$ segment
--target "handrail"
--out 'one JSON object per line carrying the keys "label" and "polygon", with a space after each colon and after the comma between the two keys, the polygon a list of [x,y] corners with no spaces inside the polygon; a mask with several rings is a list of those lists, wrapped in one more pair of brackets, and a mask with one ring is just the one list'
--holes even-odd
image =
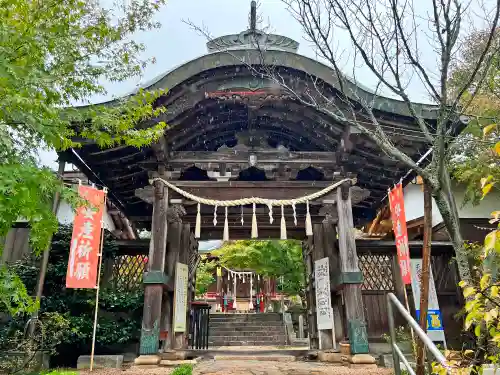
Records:
{"label": "handrail", "polygon": [[439,350],[426,333],[421,328],[417,322],[413,318],[403,305],[393,293],[387,293],[388,309],[388,319],[390,332],[392,353],[393,357],[395,375],[401,375],[400,359],[406,367],[410,375],[415,375],[415,371],[411,367],[409,363],[397,345],[396,340],[395,325],[394,321],[393,306],[394,305],[417,335],[429,351],[444,368],[449,372],[449,366],[445,357]]}

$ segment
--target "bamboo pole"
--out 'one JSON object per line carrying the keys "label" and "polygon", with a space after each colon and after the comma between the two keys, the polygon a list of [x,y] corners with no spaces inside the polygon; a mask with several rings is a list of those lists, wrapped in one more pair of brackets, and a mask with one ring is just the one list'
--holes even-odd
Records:
{"label": "bamboo pole", "polygon": [[[429,288],[431,257],[432,218],[432,199],[430,190],[428,184],[424,183],[424,239],[422,257],[422,273],[420,283],[420,311],[419,324],[421,329],[425,332],[427,332],[427,318],[428,308]],[[422,341],[418,339],[417,348],[417,358],[416,375],[424,375],[425,371],[425,347]]]}
{"label": "bamboo pole", "polygon": [[90,372],[94,371],[93,370],[94,359],[96,334],[98,315],[98,308],[100,289],[100,280],[102,264],[103,253],[104,233],[105,229],[104,228],[104,215],[106,208],[106,204],[107,190],[108,189],[104,188],[104,199],[103,208],[104,212],[101,221],[101,238],[99,252],[98,257],[99,255],[98,271],[97,276],[96,295],[96,299],[94,320],[93,331],[91,352],[90,365]]}

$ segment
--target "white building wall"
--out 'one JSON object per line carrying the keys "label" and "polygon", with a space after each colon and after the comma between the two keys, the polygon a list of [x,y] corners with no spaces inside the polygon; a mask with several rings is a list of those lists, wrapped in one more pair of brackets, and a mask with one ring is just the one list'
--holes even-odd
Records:
{"label": "white building wall", "polygon": [[[460,218],[489,218],[492,211],[500,209],[500,192],[494,190],[482,200],[479,205],[474,206],[470,203],[463,205],[466,190],[466,186],[462,185],[454,184],[452,188],[458,208]],[[423,217],[424,212],[424,204],[422,186],[414,184],[408,184],[404,190],[404,195],[405,207],[407,222],[421,217]],[[432,207],[432,225],[435,226],[443,221],[436,204],[433,198]]]}
{"label": "white building wall", "polygon": [[[57,214],[58,220],[60,224],[71,225],[74,219],[74,212],[71,206],[66,202],[62,201],[59,206]],[[113,221],[107,211],[105,206],[105,211],[103,217],[104,224],[104,228],[111,232],[115,230],[116,228]]]}

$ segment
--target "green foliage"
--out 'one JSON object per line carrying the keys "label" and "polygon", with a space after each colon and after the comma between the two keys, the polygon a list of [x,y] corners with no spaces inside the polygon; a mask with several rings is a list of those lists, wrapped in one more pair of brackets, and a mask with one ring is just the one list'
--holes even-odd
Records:
{"label": "green foliage", "polygon": [[[412,341],[412,336],[404,326],[400,326],[395,328],[396,342],[400,343],[403,342],[407,342]],[[381,337],[385,341],[390,344],[391,343],[391,339],[389,334],[384,333]]]}
{"label": "green foliage", "polygon": [[[45,331],[44,340],[44,348],[53,352],[68,353],[72,356],[89,352],[93,326],[95,303],[95,290],[78,290],[65,288],[65,282],[72,229],[70,226],[61,226],[54,236],[44,291],[45,295],[40,304],[40,317]],[[100,294],[98,327],[96,340],[98,349],[110,345],[132,343],[139,339],[142,314],[143,298],[143,292],[142,288],[135,290],[119,290],[103,287]],[[22,341],[22,334],[27,316],[19,314],[0,330],[0,351],[11,347]],[[27,261],[21,261],[12,265],[12,271],[19,276],[29,289],[34,288],[37,280],[38,268]],[[110,236],[106,235],[103,247],[104,257],[112,257],[116,254],[117,246]]]}
{"label": "green foliage", "polygon": [[6,308],[10,315],[14,316],[22,312],[30,313],[37,309],[39,305],[38,301],[34,301],[30,298],[25,286],[20,277],[4,265],[0,266],[0,297],[1,305]]}
{"label": "green foliage", "polygon": [[[471,118],[470,123],[452,147],[452,157],[451,161],[455,178],[468,186],[465,204],[470,201],[476,204],[484,197],[484,192],[496,186],[496,182],[500,180],[500,130],[497,125],[500,120],[500,83],[499,79],[500,65],[500,55],[496,49],[492,49],[488,57],[492,62],[491,66],[485,64],[482,69],[489,68],[480,73],[470,92],[466,92],[461,103],[465,111]],[[490,32],[480,31],[471,34],[462,54],[461,63],[454,67],[449,84],[451,91],[459,90],[464,81],[465,77],[470,76],[471,71],[477,67],[476,62],[479,56],[483,51]],[[481,180],[491,176],[489,183],[483,184]],[[500,35],[494,36],[497,40]]]}
{"label": "green foliage", "polygon": [[219,256],[221,264],[231,269],[250,269],[255,271],[264,276],[283,277],[283,282],[280,286],[282,291],[287,294],[296,295],[302,292],[304,287],[304,268],[302,256],[302,248],[300,242],[292,240],[281,241],[277,240],[269,240],[261,241],[245,240],[243,241],[236,241],[227,243],[221,248],[213,252],[214,255]]}
{"label": "green foliage", "polygon": [[193,367],[194,366],[185,364],[175,368],[171,375],[192,375],[193,369]]}
{"label": "green foliage", "polygon": [[202,296],[208,291],[208,287],[216,280],[213,276],[214,271],[216,266],[214,262],[207,262],[201,261],[198,266],[196,273],[196,296]]}
{"label": "green foliage", "polygon": [[[72,190],[65,188],[50,170],[38,167],[36,152],[42,147],[60,151],[80,145],[75,139],[87,138],[102,147],[117,144],[124,144],[140,147],[150,143],[162,135],[166,124],[162,122],[138,128],[139,122],[161,114],[165,109],[154,105],[159,96],[165,94],[161,90],[150,92],[141,91],[134,95],[110,104],[71,108],[75,102],[86,103],[93,95],[106,93],[102,82],[118,82],[140,75],[147,64],[154,59],[141,60],[140,56],[145,47],[131,38],[135,32],[153,29],[160,25],[152,19],[164,1],[134,0],[115,3],[113,9],[104,9],[99,0],[52,0],[42,1],[20,0],[2,0],[0,8],[0,99],[2,106],[0,113],[0,237],[4,236],[18,218],[24,218],[31,227],[30,243],[35,252],[39,253],[47,247],[50,237],[57,229],[57,220],[52,211],[52,198],[56,192],[73,205],[81,204]],[[19,301],[15,307],[7,306],[12,313],[31,310],[34,305],[23,297],[24,301]],[[0,284],[11,283],[16,279],[9,270],[0,272]],[[9,300],[2,295],[0,302],[9,304]]]}

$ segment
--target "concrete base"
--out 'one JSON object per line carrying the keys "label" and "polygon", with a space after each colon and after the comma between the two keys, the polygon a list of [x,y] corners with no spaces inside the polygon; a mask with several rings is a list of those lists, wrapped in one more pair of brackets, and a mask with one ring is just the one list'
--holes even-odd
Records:
{"label": "concrete base", "polygon": [[369,354],[357,354],[350,357],[350,363],[355,364],[376,364],[376,358],[372,356]]}
{"label": "concrete base", "polygon": [[161,358],[157,355],[142,355],[135,359],[134,364],[137,366],[157,366],[160,362]]}
{"label": "concrete base", "polygon": [[168,360],[161,360],[159,364],[160,366],[167,367],[174,367],[184,365],[193,365],[193,366],[197,364],[197,360],[196,359],[194,360],[172,360],[174,361]]}
{"label": "concrete base", "polygon": [[188,357],[187,352],[182,350],[178,351],[174,350],[170,350],[159,354],[161,360],[178,361],[182,360],[186,360]]}
{"label": "concrete base", "polygon": [[330,352],[326,352],[320,351],[322,352],[318,352],[318,356],[317,359],[322,362],[333,363],[343,363],[344,361],[344,355],[340,353]]}
{"label": "concrete base", "polygon": [[[97,369],[108,368],[121,368],[123,363],[123,359],[124,359],[123,355],[95,355],[94,357],[93,368]],[[77,369],[90,369],[91,356],[79,356],[77,362]]]}

